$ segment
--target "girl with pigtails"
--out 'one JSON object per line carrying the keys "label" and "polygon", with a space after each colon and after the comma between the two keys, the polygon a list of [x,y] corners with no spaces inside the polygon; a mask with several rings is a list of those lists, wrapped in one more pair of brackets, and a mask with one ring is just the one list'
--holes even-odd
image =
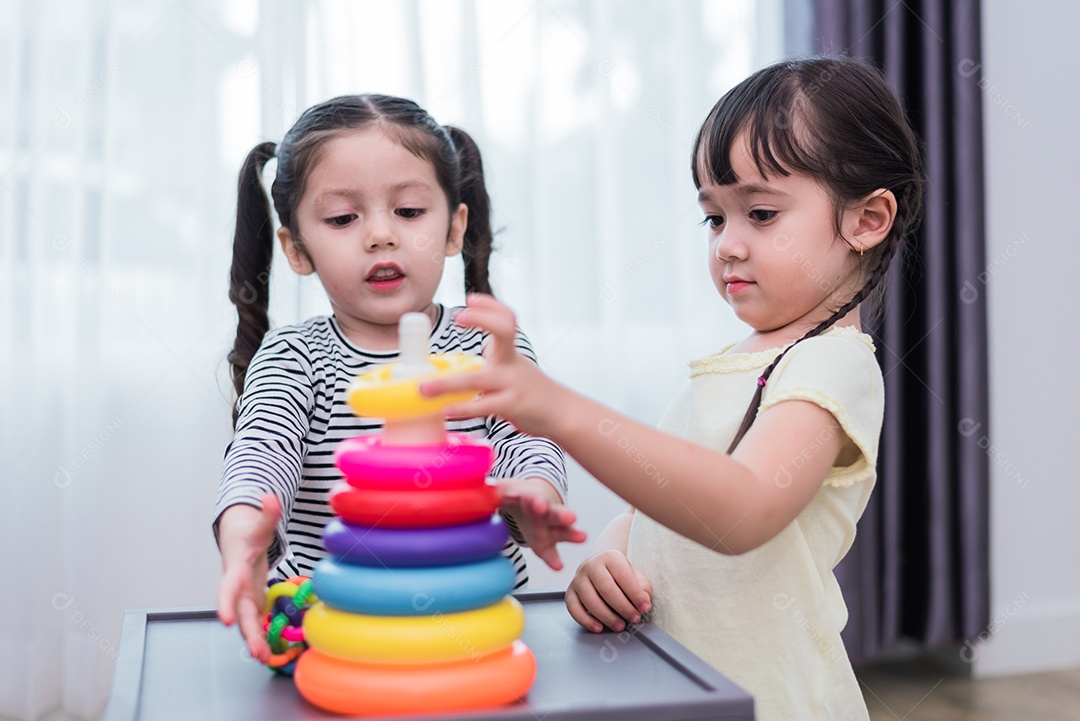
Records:
{"label": "girl with pigtails", "polygon": [[655,430],[552,382],[515,348],[514,314],[486,294],[472,295],[456,322],[491,333],[487,367],[475,376],[426,382],[421,391],[433,395],[467,388],[483,395],[446,410],[456,417],[499,415],[524,431],[551,438],[632,507],[610,523],[566,590],[568,612],[588,631],[621,630],[647,615],[668,633],[753,694],[759,721],[867,719],[869,714],[840,637],[848,613],[833,570],[849,549],[873,486],[884,405],[883,381],[871,338],[861,330],[860,310],[882,283],[921,213],[923,178],[919,146],[898,100],[878,70],[850,59],[812,58],[775,64],[754,74],[724,95],[710,111],[694,143],[690,166],[708,236],[707,269],[721,297],[753,331],[745,339],[689,364],[688,376]]}
{"label": "girl with pigtails", "polygon": [[[226,454],[213,518],[224,569],[217,600],[219,618],[228,625],[237,622],[252,656],[266,662],[270,652],[261,629],[263,600],[268,580],[308,575],[325,554],[320,535],[331,514],[327,495],[340,476],[332,460],[341,440],[380,431],[381,421],[356,417],[345,403],[346,388],[358,374],[398,359],[398,320],[407,312],[424,312],[431,319],[431,352],[480,354],[488,333],[453,322],[460,308],[447,308],[433,301],[448,256],[463,254],[466,292],[490,293],[488,262],[492,247],[489,201],[478,147],[464,130],[441,126],[412,101],[378,94],[336,97],[306,110],[279,144],[261,143],[250,152],[241,170],[229,295],[238,312],[237,340],[229,357],[238,398],[233,415],[235,434]],[[552,568],[561,568],[555,542],[584,540],[563,500],[567,491],[564,455],[552,441],[523,433],[504,420],[492,416],[456,419],[447,430],[485,439],[496,453],[490,475],[499,479],[503,516],[514,536],[502,552],[515,563],[519,588],[528,581],[520,544],[528,544]],[[275,235],[291,268],[300,275],[318,275],[334,314],[272,329],[268,318],[269,280]],[[261,173],[271,157],[278,161],[270,195],[281,226],[275,232]],[[529,364],[537,361],[526,336],[516,328],[508,342]]]}

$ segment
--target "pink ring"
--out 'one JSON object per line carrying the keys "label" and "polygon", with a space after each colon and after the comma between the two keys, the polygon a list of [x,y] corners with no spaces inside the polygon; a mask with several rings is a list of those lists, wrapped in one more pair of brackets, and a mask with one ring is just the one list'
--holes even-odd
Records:
{"label": "pink ring", "polygon": [[[305,638],[304,637],[303,629],[300,627],[285,626],[281,631],[281,635],[284,640],[293,643],[304,642]],[[269,629],[269,623],[263,623],[263,630],[265,634]]]}
{"label": "pink ring", "polygon": [[362,489],[403,490],[412,487],[423,489],[448,489],[473,488],[482,486],[495,457],[489,445],[475,442],[463,434],[450,434],[446,444],[416,445],[384,445],[380,436],[374,435],[350,438],[339,443],[334,455],[335,463],[351,486]]}

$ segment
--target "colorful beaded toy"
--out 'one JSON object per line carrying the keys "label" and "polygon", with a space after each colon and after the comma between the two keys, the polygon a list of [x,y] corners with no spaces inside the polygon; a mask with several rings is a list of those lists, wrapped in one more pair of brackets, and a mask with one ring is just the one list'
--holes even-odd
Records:
{"label": "colorful beaded toy", "polygon": [[267,665],[278,673],[291,676],[294,670],[296,661],[307,647],[302,626],[306,610],[319,600],[312,591],[312,581],[304,576],[297,576],[282,582],[274,582],[269,586],[266,596],[266,620],[264,627],[272,654]]}

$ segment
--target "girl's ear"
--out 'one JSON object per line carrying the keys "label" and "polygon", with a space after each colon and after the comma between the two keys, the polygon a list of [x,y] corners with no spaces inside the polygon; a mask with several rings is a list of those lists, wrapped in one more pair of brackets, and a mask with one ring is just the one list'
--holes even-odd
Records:
{"label": "girl's ear", "polygon": [[454,212],[451,218],[451,223],[444,255],[447,257],[455,256],[461,252],[463,247],[464,238],[468,223],[468,206],[462,202]]}
{"label": "girl's ear", "polygon": [[306,253],[302,251],[298,244],[294,240],[289,229],[283,226],[277,232],[282,249],[292,270],[300,275],[309,275],[313,273],[315,269]]}
{"label": "girl's ear", "polygon": [[895,220],[897,209],[897,201],[892,191],[880,188],[847,212],[850,231],[848,235],[849,243],[856,252],[869,250],[881,243],[887,236]]}

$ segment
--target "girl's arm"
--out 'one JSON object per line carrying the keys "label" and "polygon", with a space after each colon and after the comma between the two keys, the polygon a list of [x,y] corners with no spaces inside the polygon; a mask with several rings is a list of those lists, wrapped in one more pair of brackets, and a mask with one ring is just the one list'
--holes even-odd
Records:
{"label": "girl's arm", "polygon": [[227,451],[215,509],[214,533],[218,541],[223,569],[217,597],[218,616],[225,625],[238,624],[251,656],[265,663],[271,653],[261,629],[268,569],[279,560],[285,549],[283,518],[288,518],[300,483],[313,398],[309,354],[298,334],[270,331],[249,366],[234,439]]}
{"label": "girl's arm", "polygon": [[[562,450],[549,439],[525,434],[504,419],[491,416],[487,418],[488,439],[496,453],[496,460],[489,474],[497,480],[502,500],[500,510],[517,543],[532,549],[537,556],[555,570],[561,570],[563,565],[556,547],[559,542],[582,543],[587,536],[573,525],[577,516],[564,504],[568,489],[565,456]],[[530,342],[520,328],[515,328],[514,347],[519,354],[535,365],[537,360]]]}
{"label": "girl's arm", "polygon": [[524,432],[551,437],[595,477],[635,507],[667,527],[710,548],[728,554],[744,553],[766,542],[786,527],[810,501],[848,441],[832,414],[812,403],[800,401],[783,402],[761,413],[732,456],[724,454],[659,431],[617,413],[552,381],[513,349],[514,315],[489,296],[470,296],[467,310],[458,315],[458,323],[484,328],[493,338],[487,353],[488,368],[477,374],[425,383],[422,391],[429,395],[468,388],[480,390],[482,396],[447,410],[454,416],[502,415]]}

